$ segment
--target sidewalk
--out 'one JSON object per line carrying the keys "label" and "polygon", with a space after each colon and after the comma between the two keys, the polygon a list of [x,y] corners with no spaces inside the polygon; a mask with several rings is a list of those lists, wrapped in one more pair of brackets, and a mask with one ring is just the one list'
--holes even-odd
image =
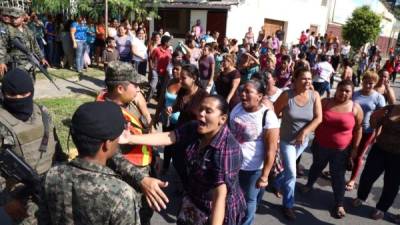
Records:
{"label": "sidewalk", "polygon": [[40,79],[36,81],[35,86],[35,99],[46,98],[52,98],[70,96],[77,96],[83,94],[92,96],[98,94],[96,93],[104,87],[104,77],[97,77],[95,78],[87,75],[83,75],[82,80],[78,80],[78,77],[68,78],[68,79],[53,77],[53,78],[58,87],[59,85],[60,91],[51,83],[46,79]]}

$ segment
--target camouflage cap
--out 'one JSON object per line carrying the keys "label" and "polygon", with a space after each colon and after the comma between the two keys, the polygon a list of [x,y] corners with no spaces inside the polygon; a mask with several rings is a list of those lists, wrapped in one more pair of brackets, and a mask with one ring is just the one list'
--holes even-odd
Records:
{"label": "camouflage cap", "polygon": [[30,8],[31,0],[0,0],[0,6],[2,9],[1,11],[3,15],[15,17],[20,17],[24,15],[26,10],[27,10]]}
{"label": "camouflage cap", "polygon": [[136,71],[131,64],[125,62],[115,61],[114,61],[109,63],[106,70],[105,81],[106,83],[110,82],[127,81],[128,81],[135,84],[143,84],[148,82],[147,78]]}
{"label": "camouflage cap", "polygon": [[15,18],[23,16],[25,13],[25,11],[23,9],[14,7],[3,7],[1,11],[2,15],[15,17]]}

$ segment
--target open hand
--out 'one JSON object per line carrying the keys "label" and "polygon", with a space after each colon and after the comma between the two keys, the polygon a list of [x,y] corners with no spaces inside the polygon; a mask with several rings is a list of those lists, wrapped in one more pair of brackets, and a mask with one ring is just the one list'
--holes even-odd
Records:
{"label": "open hand", "polygon": [[300,131],[298,135],[296,137],[294,141],[295,146],[296,145],[300,145],[299,146],[303,144],[305,140],[306,136],[305,132],[304,131]]}
{"label": "open hand", "polygon": [[50,65],[46,59],[42,59],[41,62],[41,64],[47,67],[50,67]]}
{"label": "open hand", "polygon": [[168,182],[164,182],[160,180],[154,178],[148,177],[144,177],[140,183],[141,188],[143,193],[145,196],[149,207],[159,212],[161,209],[166,209],[166,205],[169,201],[167,197],[163,191],[162,192],[161,188],[165,188],[168,186]]}

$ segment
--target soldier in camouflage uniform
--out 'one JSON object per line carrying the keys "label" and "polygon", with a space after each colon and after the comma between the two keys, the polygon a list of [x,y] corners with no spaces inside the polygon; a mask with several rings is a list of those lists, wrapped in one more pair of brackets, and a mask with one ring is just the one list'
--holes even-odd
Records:
{"label": "soldier in camouflage uniform", "polygon": [[[110,63],[107,68],[105,81],[107,89],[99,94],[96,101],[109,101],[120,105],[122,111],[127,125],[132,134],[140,135],[148,132],[142,118],[143,118],[140,111],[133,101],[140,91],[139,85],[147,83],[147,80],[142,75],[138,74],[131,64],[117,61]],[[134,165],[143,176],[149,176],[150,174],[151,164],[153,160],[153,155],[156,156],[151,146],[127,145],[121,145],[120,149],[124,157]],[[135,185],[134,187],[138,193],[136,200],[140,205],[140,219],[142,225],[149,225],[153,214],[153,210],[149,206],[146,201],[145,196],[141,194],[141,189]]]}
{"label": "soldier in camouflage uniform", "polygon": [[[8,27],[10,24],[11,20],[9,16],[4,14],[3,13],[3,9],[0,5],[0,40],[1,38],[0,43],[1,44],[5,43],[5,37],[7,36],[8,32]],[[7,69],[5,64],[0,64],[0,76],[4,75],[4,73],[6,70]],[[3,61],[7,62],[10,60],[7,58]]]}
{"label": "soldier in camouflage uniform", "polygon": [[72,117],[71,132],[72,139],[77,147],[80,156],[67,164],[54,167],[47,173],[44,183],[44,202],[46,202],[50,220],[50,224],[64,225],[65,224],[128,225],[140,225],[139,208],[135,200],[136,196],[135,190],[129,185],[120,179],[118,175],[106,165],[107,160],[112,158],[118,152],[118,140],[125,126],[125,122],[120,109],[117,105],[111,102],[92,102],[83,104],[79,107]]}
{"label": "soldier in camouflage uniform", "polygon": [[40,62],[44,65],[49,66],[42,53],[36,40],[34,33],[24,24],[24,20],[26,16],[24,9],[21,4],[17,4],[20,2],[25,2],[25,0],[0,0],[1,5],[2,9],[2,15],[10,17],[10,24],[6,26],[6,29],[2,29],[0,33],[1,36],[0,41],[0,77],[5,73],[7,69],[15,68],[19,68],[25,70],[35,79],[34,72],[34,67],[28,59],[24,53],[17,49],[12,45],[12,40],[17,39],[30,51],[38,56]]}
{"label": "soldier in camouflage uniform", "polygon": [[[33,102],[33,97],[34,89],[32,79],[26,71],[18,69],[13,69],[5,74],[1,88],[4,98],[0,108],[0,151],[4,151],[5,148],[9,148],[20,157],[41,176],[49,170],[54,160],[59,161],[67,159],[62,153],[51,117],[46,108],[38,105]],[[0,173],[0,206],[4,208],[6,212],[16,224],[38,224],[35,215],[38,210],[37,203],[33,200],[31,195],[25,193],[31,193],[32,187],[18,182],[12,177],[8,177],[6,174]]]}

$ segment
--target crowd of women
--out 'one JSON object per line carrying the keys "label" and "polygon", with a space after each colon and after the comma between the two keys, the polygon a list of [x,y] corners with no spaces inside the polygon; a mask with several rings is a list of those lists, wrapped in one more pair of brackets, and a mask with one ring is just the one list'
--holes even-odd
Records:
{"label": "crowd of women", "polygon": [[[400,130],[400,107],[394,104],[396,100],[389,79],[395,82],[396,73],[400,71],[400,58],[393,55],[381,66],[379,49],[374,45],[360,52],[356,61],[350,54],[350,43],[340,44],[339,39],[331,33],[321,36],[309,31],[302,32],[298,44],[288,47],[283,42],[284,32],[280,30],[270,37],[262,29],[256,39],[250,27],[240,44],[238,40],[219,36],[218,32],[204,32],[199,21],[175,49],[171,45],[172,36],[161,29],[151,34],[147,43],[147,33],[144,24],[112,20],[107,33],[103,20],[96,25],[80,16],[76,21],[64,26],[64,66],[75,66],[79,73],[85,66],[85,52],[90,52],[95,63],[117,60],[132,62],[140,74],[150,76],[150,86],[146,96],[148,102],[154,98],[159,104],[153,123],[161,122],[164,133],[156,133],[132,137],[131,143],[165,146],[164,153],[163,173],[167,173],[171,160],[183,184],[184,194],[177,224],[239,224],[248,225],[253,223],[257,207],[267,186],[273,187],[277,196],[282,198],[282,212],[289,220],[294,220],[296,215],[293,209],[295,202],[296,177],[303,174],[300,158],[305,149],[310,148],[313,155],[313,162],[309,171],[307,184],[300,188],[302,193],[308,194],[321,174],[331,179],[334,199],[333,217],[341,218],[345,216],[344,200],[345,190],[352,190],[361,172],[356,198],[353,202],[354,207],[360,206],[367,198],[373,184],[381,174],[385,173],[383,192],[370,218],[381,219],[392,204],[398,192],[400,181],[396,173],[400,168],[399,134]],[[52,65],[60,64],[60,59],[51,47],[57,26],[52,25],[54,20],[50,17],[45,27],[47,51]],[[332,97],[330,91],[338,74],[342,76]],[[362,172],[363,159],[370,147],[371,149]],[[37,18],[33,15],[32,26],[40,27]],[[345,177],[346,170],[351,170],[351,178],[346,182]],[[43,36],[37,31],[37,40],[43,42]],[[358,64],[357,71],[353,72],[354,61]],[[329,162],[329,173],[323,171]],[[355,92],[355,85],[362,87]]]}
{"label": "crowd of women", "polygon": [[[391,58],[380,68],[380,52],[376,49],[360,53],[360,64],[365,63],[365,57],[376,63],[373,68],[369,62],[365,68],[358,67],[359,76],[353,73],[352,60],[349,54],[349,42],[341,46],[336,38],[332,41],[307,37],[290,50],[277,40],[279,48],[273,47],[275,37],[264,36],[252,42],[249,28],[241,45],[235,39],[221,38],[221,44],[217,41],[219,37],[188,33],[184,43],[180,43],[174,50],[170,45],[171,36],[154,33],[152,37],[153,45],[149,53],[150,73],[153,77],[148,100],[158,95],[158,108],[154,122],[162,122],[164,132],[132,137],[131,143],[165,146],[163,173],[167,172],[171,159],[183,183],[184,195],[177,224],[253,224],[257,207],[267,186],[272,186],[277,196],[282,198],[282,213],[287,218],[295,221],[296,215],[293,209],[295,202],[296,177],[304,174],[300,165],[300,157],[307,148],[311,149],[313,160],[308,176],[308,182],[299,189],[304,194],[311,194],[314,183],[322,175],[329,178],[332,184],[334,204],[332,215],[337,218],[343,218],[346,214],[344,203],[345,190],[353,190],[361,172],[356,199],[351,203],[355,207],[360,206],[367,198],[372,186],[381,174],[385,172],[384,187],[380,198],[371,216],[375,220],[381,219],[392,204],[398,192],[400,181],[394,173],[400,168],[400,153],[395,144],[400,144],[397,137],[400,132],[400,107],[394,104],[396,100],[389,81],[398,64],[396,57]],[[341,81],[336,84],[336,91],[330,98],[330,90],[337,74],[341,74]],[[370,147],[364,171],[362,169],[363,159]],[[352,171],[350,180],[345,179],[346,170]],[[329,162],[329,173],[323,171]],[[361,85],[360,90],[354,90],[357,85]],[[400,216],[395,219],[400,223]]]}

